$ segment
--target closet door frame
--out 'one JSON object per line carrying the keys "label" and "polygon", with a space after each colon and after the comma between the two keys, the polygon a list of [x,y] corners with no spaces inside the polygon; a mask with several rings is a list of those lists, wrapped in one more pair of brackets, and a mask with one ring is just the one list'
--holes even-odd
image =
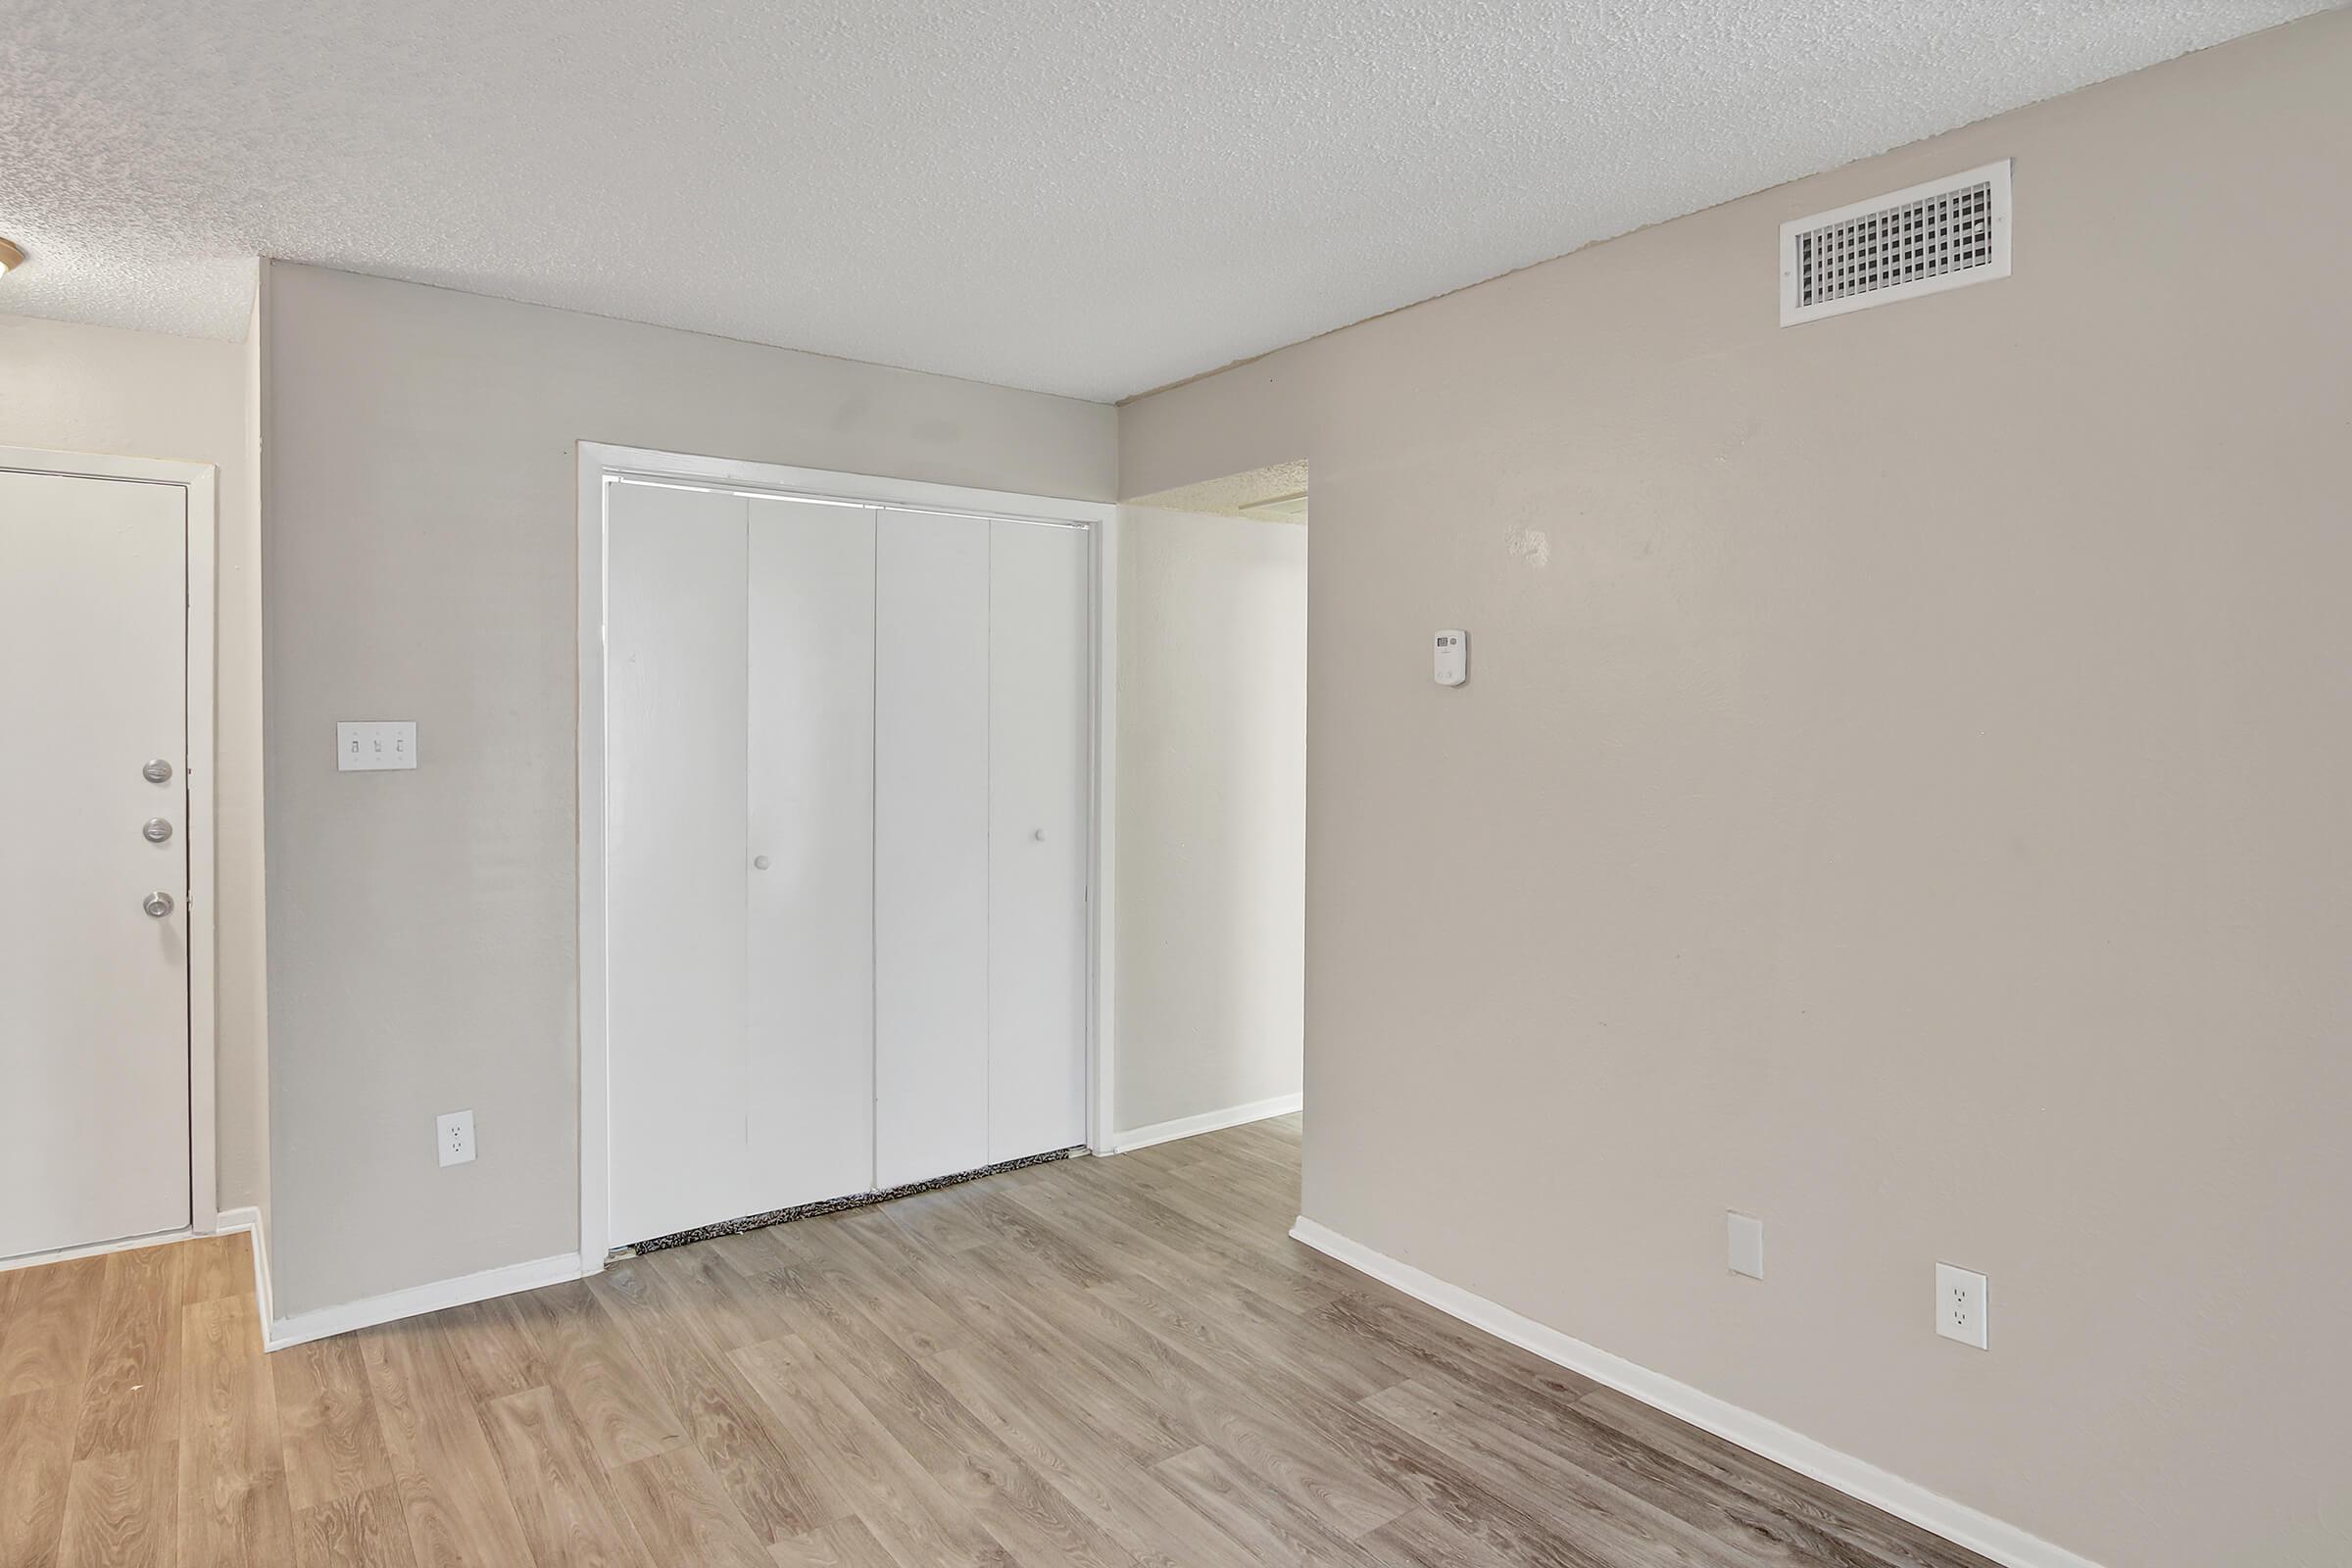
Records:
{"label": "closet door frame", "polygon": [[674,453],[585,441],[577,444],[579,552],[577,745],[579,1015],[579,1263],[585,1275],[600,1271],[614,1241],[610,1229],[609,1148],[609,1054],[606,845],[606,707],[607,499],[612,484],[628,481],[1084,528],[1089,537],[1093,795],[1088,880],[1087,1144],[1094,1153],[1108,1153],[1114,1051],[1112,1026],[1116,715],[1117,508],[1109,504]]}

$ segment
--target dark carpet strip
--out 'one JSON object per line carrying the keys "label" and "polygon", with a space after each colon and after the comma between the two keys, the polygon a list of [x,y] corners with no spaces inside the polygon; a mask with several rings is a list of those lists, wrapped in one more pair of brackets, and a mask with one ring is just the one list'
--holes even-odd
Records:
{"label": "dark carpet strip", "polygon": [[609,1252],[607,1261],[843,1211],[958,1185],[971,1180],[1067,1158],[1084,1150],[1085,1145],[1000,1162],[976,1169],[872,1192],[832,1199],[702,1226],[617,1248]]}

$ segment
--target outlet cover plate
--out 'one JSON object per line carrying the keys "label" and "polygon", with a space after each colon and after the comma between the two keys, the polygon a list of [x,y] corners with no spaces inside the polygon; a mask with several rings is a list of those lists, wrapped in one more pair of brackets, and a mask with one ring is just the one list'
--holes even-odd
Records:
{"label": "outlet cover plate", "polygon": [[473,1115],[469,1109],[439,1115],[436,1124],[436,1139],[440,1165],[445,1167],[473,1161],[475,1153]]}
{"label": "outlet cover plate", "polygon": [[1760,1219],[1734,1211],[1727,1211],[1728,1265],[1732,1273],[1761,1280],[1763,1276],[1763,1223]]}
{"label": "outlet cover plate", "polygon": [[1984,1275],[1940,1262],[1936,1266],[1936,1334],[1983,1350],[1988,1348],[1987,1324],[1987,1283]]}

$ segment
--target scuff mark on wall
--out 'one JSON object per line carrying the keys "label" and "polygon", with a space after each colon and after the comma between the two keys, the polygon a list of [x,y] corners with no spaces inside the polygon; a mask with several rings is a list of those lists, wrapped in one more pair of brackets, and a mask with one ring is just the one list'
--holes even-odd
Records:
{"label": "scuff mark on wall", "polygon": [[1532,567],[1539,568],[1547,566],[1550,557],[1550,545],[1546,534],[1540,529],[1524,528],[1514,531],[1506,537],[1506,549],[1511,556]]}

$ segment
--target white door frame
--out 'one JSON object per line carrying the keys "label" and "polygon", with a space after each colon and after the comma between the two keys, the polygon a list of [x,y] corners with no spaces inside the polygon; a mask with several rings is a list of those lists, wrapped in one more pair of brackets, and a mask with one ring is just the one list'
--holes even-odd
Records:
{"label": "white door frame", "polygon": [[189,1179],[190,1224],[185,1228],[9,1259],[0,1270],[188,1235],[210,1235],[217,1229],[216,1027],[215,724],[217,468],[206,464],[0,446],[0,470],[177,486],[185,490],[185,755],[188,967]]}
{"label": "white door frame", "polygon": [[580,1266],[585,1274],[601,1270],[610,1248],[608,1158],[609,1022],[607,1013],[605,686],[607,490],[618,478],[790,498],[1084,526],[1091,538],[1094,791],[1089,885],[1088,1148],[1107,1153],[1111,1132],[1114,835],[1115,811],[1117,510],[1116,505],[698,456],[585,441],[578,443],[578,657],[579,1164]]}

